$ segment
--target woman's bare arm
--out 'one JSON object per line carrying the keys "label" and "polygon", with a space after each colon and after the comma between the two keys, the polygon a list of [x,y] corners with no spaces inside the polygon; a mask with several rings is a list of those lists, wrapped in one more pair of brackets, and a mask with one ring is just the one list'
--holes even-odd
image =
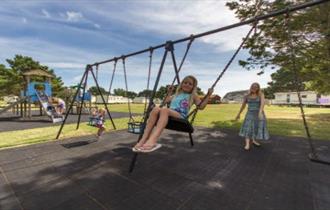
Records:
{"label": "woman's bare arm", "polygon": [[247,96],[245,96],[242,103],[241,107],[238,114],[237,115],[235,119],[238,120],[240,117],[240,115],[244,109],[245,109],[247,100]]}

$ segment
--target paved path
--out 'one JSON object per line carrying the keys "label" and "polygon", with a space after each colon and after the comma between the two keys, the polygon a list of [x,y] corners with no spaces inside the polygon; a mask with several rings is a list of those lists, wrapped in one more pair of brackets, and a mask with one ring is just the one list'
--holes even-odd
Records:
{"label": "paved path", "polygon": [[[82,209],[99,210],[163,210],[181,209],[185,210],[330,210],[330,166],[311,162],[306,157],[308,150],[306,142],[298,138],[292,138],[272,137],[271,141],[263,144],[261,148],[254,148],[248,152],[242,151],[242,141],[235,133],[225,132],[214,129],[198,128],[194,134],[195,146],[191,148],[187,134],[167,131],[162,135],[161,141],[164,145],[161,149],[150,154],[142,154],[138,156],[136,167],[132,174],[127,173],[132,156],[130,148],[136,140],[137,136],[123,131],[107,133],[100,141],[75,147],[67,148],[62,146],[83,145],[80,143],[94,140],[91,136],[81,138],[65,140],[0,151],[0,210],[78,210]],[[319,151],[329,153],[330,142],[320,141]]]}

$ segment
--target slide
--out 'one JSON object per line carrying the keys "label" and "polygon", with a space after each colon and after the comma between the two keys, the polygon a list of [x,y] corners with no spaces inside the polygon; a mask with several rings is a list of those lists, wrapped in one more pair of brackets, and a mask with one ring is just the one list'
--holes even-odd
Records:
{"label": "slide", "polygon": [[12,103],[6,107],[1,110],[0,109],[0,114],[4,113],[14,107],[18,104],[25,101],[28,97],[23,97],[21,98],[17,101],[13,103]]}
{"label": "slide", "polygon": [[53,123],[62,122],[63,120],[63,116],[58,114],[55,110],[55,107],[50,104],[49,102],[49,98],[45,92],[43,91],[36,91],[36,94],[44,110],[48,116],[52,119]]}

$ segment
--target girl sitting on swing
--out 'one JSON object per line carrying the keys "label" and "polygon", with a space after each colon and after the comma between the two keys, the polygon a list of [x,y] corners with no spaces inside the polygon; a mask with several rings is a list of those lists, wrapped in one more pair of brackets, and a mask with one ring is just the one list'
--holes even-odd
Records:
{"label": "girl sitting on swing", "polygon": [[89,125],[94,126],[98,128],[97,135],[96,135],[98,140],[102,135],[106,128],[104,124],[105,119],[105,115],[106,111],[104,108],[96,109],[98,108],[92,108],[91,111],[92,116],[91,118],[90,116]]}
{"label": "girl sitting on swing", "polygon": [[[165,107],[154,107],[151,112],[143,135],[139,142],[131,149],[135,152],[143,152],[145,153],[154,151],[158,149],[163,145],[157,143],[157,141],[168,122],[169,117],[181,118],[186,119],[189,113],[189,109],[191,108],[192,104],[199,105],[199,109],[203,109],[206,107],[209,97],[213,93],[213,89],[210,88],[204,101],[201,104],[201,101],[197,94],[197,79],[193,76],[190,75],[185,77],[176,89],[176,93],[172,96],[173,92],[173,86],[169,87],[167,96],[164,100],[165,104],[171,102],[169,108]],[[154,131],[153,130],[154,127],[156,127]]]}

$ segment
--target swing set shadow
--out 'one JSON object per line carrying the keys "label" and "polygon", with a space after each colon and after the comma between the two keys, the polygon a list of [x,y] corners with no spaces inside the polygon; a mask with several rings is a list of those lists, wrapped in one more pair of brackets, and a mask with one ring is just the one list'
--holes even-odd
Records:
{"label": "swing set shadow", "polygon": [[[175,82],[180,83],[179,73],[182,67],[192,43],[195,39],[224,31],[241,26],[253,24],[251,28],[235,52],[216,79],[210,88],[214,88],[227,70],[241,49],[244,45],[245,41],[249,38],[253,31],[256,33],[258,22],[275,16],[285,15],[285,22],[283,27],[286,27],[289,42],[287,43],[290,50],[290,60],[295,79],[294,83],[296,88],[303,123],[310,149],[309,160],[324,164],[330,164],[330,159],[327,157],[318,155],[315,150],[312,138],[310,134],[309,129],[305,115],[300,92],[301,83],[295,61],[295,52],[292,43],[292,37],[290,37],[291,26],[290,25],[290,13],[325,3],[330,0],[316,0],[301,4],[287,7],[280,10],[270,12],[266,14],[260,15],[256,13],[254,17],[240,22],[212,30],[173,41],[167,41],[166,43],[151,47],[135,52],[92,64],[86,65],[85,71],[82,77],[76,92],[56,137],[58,139],[65,124],[68,114],[71,110],[75,99],[80,89],[83,89],[83,97],[84,97],[86,89],[88,75],[91,74],[97,87],[98,93],[101,97],[104,106],[114,129],[116,128],[102,93],[101,93],[97,78],[94,73],[93,67],[95,67],[97,73],[99,65],[107,63],[114,62],[114,67],[109,90],[110,93],[116,67],[118,60],[122,60],[125,79],[126,92],[128,91],[127,76],[126,71],[125,60],[130,57],[148,52],[150,53],[149,57],[148,80],[147,88],[149,88],[152,57],[154,50],[163,48],[164,52],[162,58],[149,101],[148,106],[145,106],[143,118],[141,122],[137,122],[133,119],[131,111],[130,103],[128,100],[128,105],[130,117],[128,124],[129,128],[133,134],[135,126],[138,126],[139,131],[134,133],[140,134],[137,141],[138,143],[142,137],[143,132],[151,111],[154,106],[153,100],[154,101],[166,59],[170,53],[175,74],[172,84],[172,86]],[[199,109],[200,104],[206,99],[206,94],[199,104],[190,112],[187,119],[178,119],[171,117],[166,127],[168,129],[189,133],[190,143],[192,147],[194,145],[192,135],[194,129],[192,125]],[[174,49],[175,44],[181,43],[188,41],[185,53],[178,68],[177,64]],[[129,172],[133,172],[138,153],[134,153],[129,168]],[[82,109],[80,110],[76,129],[79,129],[80,119]],[[80,109],[82,107],[84,98],[81,99]],[[161,106],[166,105],[162,103]]]}

